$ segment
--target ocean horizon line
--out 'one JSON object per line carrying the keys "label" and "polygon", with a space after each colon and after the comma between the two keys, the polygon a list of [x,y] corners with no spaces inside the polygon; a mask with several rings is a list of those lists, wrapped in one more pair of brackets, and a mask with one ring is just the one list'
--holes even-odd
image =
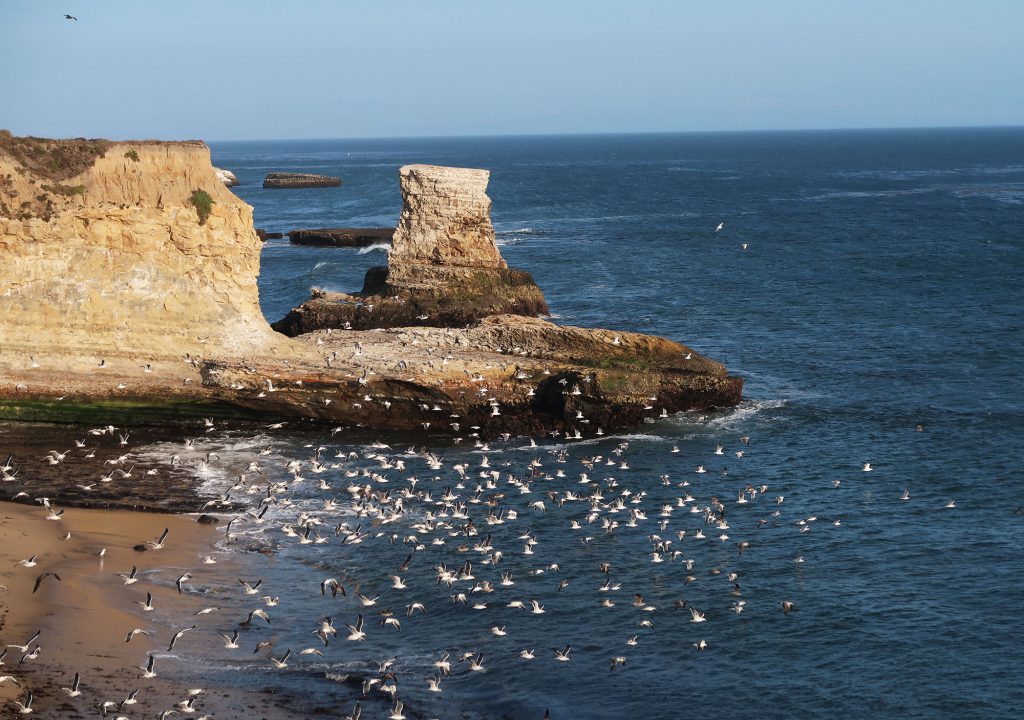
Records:
{"label": "ocean horizon line", "polygon": [[[477,133],[434,135],[401,135],[273,138],[269,137],[225,138],[211,138],[158,135],[148,136],[118,136],[108,135],[95,137],[117,142],[176,141],[196,141],[212,144],[277,142],[294,143],[355,141],[484,140],[546,139],[563,138],[710,136],[769,135],[788,135],[804,133],[818,133],[822,134],[849,133],[975,131],[996,130],[1024,130],[1024,123],[1017,124],[906,126],[831,127],[696,130],[585,131],[577,132],[519,133]],[[87,135],[37,135],[30,133],[19,133],[8,130],[17,136],[34,137],[53,139],[84,139]]]}
{"label": "ocean horizon line", "polygon": [[1014,130],[1024,129],[1024,124],[1007,124],[1003,125],[883,126],[857,127],[785,128],[763,129],[631,131],[528,133],[492,133],[436,135],[399,135],[332,137],[204,139],[203,142],[220,144],[231,143],[293,142],[378,141],[423,140],[457,140],[548,139],[561,138],[638,137],[744,135],[777,135],[807,133],[864,133],[887,132]]}

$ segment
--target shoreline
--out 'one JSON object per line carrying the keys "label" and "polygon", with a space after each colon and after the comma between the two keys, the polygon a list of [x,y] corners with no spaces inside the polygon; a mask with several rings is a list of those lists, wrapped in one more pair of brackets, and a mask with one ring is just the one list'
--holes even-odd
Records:
{"label": "shoreline", "polygon": [[[60,521],[48,521],[46,509],[0,501],[0,584],[8,588],[0,591],[0,645],[22,644],[39,630],[39,638],[31,647],[42,647],[38,657],[22,662],[19,648],[10,648],[1,673],[14,676],[22,687],[6,682],[0,685],[0,718],[19,717],[13,699],[23,699],[28,689],[34,693],[33,709],[42,715],[76,718],[92,717],[103,702],[118,703],[138,688],[137,704],[123,711],[132,716],[156,716],[188,698],[189,689],[204,683],[181,661],[162,653],[171,631],[160,622],[160,608],[191,611],[203,601],[199,595],[177,593],[174,580],[187,568],[200,583],[203,572],[201,555],[212,552],[220,533],[185,516],[121,510],[69,509]],[[226,717],[254,703],[253,695],[237,688],[204,687],[206,691],[195,704],[198,711]],[[165,548],[136,552],[133,546],[159,537],[166,527],[169,532]],[[157,658],[157,677],[143,680],[141,668],[152,652]],[[71,686],[76,671],[81,674],[81,697],[71,698],[60,689]],[[262,718],[284,717],[284,712],[259,700]],[[138,582],[127,587],[118,576],[134,567],[138,570]],[[134,603],[144,601],[150,592],[156,612],[144,613]],[[222,555],[218,573],[230,572],[231,559]],[[17,566],[17,562],[37,554],[36,567]],[[152,635],[141,634],[125,642],[127,632],[140,627]],[[35,579],[47,572],[61,577],[45,576],[34,594]]]}

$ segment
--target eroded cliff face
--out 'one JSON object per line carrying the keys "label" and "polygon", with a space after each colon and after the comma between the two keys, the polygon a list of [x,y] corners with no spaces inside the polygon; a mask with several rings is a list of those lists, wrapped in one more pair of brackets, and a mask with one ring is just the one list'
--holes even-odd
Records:
{"label": "eroded cliff face", "polygon": [[[251,208],[231,193],[216,177],[207,147],[201,143],[112,143],[84,172],[58,180],[27,168],[0,147],[0,195],[6,208],[0,217],[0,310],[4,361],[17,363],[17,355],[40,357],[46,355],[100,359],[121,354],[156,360],[196,353],[241,357],[247,354],[272,352],[282,344],[261,316],[256,285],[261,245],[253,229]],[[213,203],[203,223],[191,199],[196,191],[207,193]]]}

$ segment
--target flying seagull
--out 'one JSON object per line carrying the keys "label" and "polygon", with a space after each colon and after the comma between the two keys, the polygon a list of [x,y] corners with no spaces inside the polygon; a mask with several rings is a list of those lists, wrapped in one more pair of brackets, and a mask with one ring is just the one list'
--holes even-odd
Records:
{"label": "flying seagull", "polygon": [[81,696],[80,685],[80,674],[76,671],[71,688],[63,687],[60,689],[72,698]]}
{"label": "flying seagull", "polygon": [[192,626],[184,628],[176,633],[172,638],[170,642],[168,647],[167,652],[171,652],[174,647],[176,642],[187,632],[195,629],[197,625],[192,625]]}
{"label": "flying seagull", "polygon": [[30,647],[38,638],[41,634],[41,630],[37,630],[37,632],[23,645],[17,645],[13,644],[7,645],[7,648],[14,648],[18,649],[21,653],[27,653]]}
{"label": "flying seagull", "polygon": [[159,539],[155,541],[147,541],[146,545],[150,546],[153,550],[158,550],[163,548],[167,537],[169,533],[169,528],[165,528]]}
{"label": "flying seagull", "polygon": [[39,589],[44,579],[48,577],[52,577],[58,581],[62,581],[61,580],[60,576],[55,573],[51,572],[46,572],[37,577],[35,583],[33,590],[34,595]]}
{"label": "flying seagull", "polygon": [[31,691],[29,691],[24,702],[16,700],[11,701],[16,705],[17,705],[19,714],[24,715],[31,714],[33,711],[31,707],[33,700],[33,695]]}
{"label": "flying seagull", "polygon": [[64,18],[68,20],[77,21],[78,21],[78,18],[73,16],[69,14],[65,14]]}

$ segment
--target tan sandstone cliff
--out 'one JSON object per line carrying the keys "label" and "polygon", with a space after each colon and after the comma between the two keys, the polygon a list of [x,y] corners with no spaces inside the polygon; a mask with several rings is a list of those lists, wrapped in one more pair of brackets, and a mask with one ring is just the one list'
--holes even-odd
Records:
{"label": "tan sandstone cliff", "polygon": [[[234,357],[283,345],[261,316],[257,289],[260,243],[253,230],[251,208],[226,189],[213,173],[209,149],[201,143],[113,143],[86,171],[61,181],[19,169],[18,161],[0,152],[0,191],[9,211],[0,217],[0,313],[7,363],[18,352],[38,358],[47,354],[105,357],[121,354],[158,359],[211,348]],[[201,224],[190,198],[199,189],[214,199],[209,217]]]}
{"label": "tan sandstone cliff", "polygon": [[[0,385],[0,417],[78,420],[152,420],[170,416],[208,414],[317,418],[334,423],[458,434],[460,427],[481,426],[483,434],[608,429],[638,422],[658,412],[736,404],[743,382],[727,374],[724,367],[668,340],[635,334],[559,327],[538,318],[492,314],[490,306],[474,307],[473,277],[499,280],[484,291],[502,307],[510,272],[493,242],[485,172],[415,166],[402,170],[404,209],[382,288],[412,298],[431,296],[440,279],[451,292],[439,310],[478,307],[470,327],[392,327],[365,331],[324,329],[289,338],[273,331],[261,315],[256,285],[261,245],[253,229],[251,210],[218,180],[203,143],[52,141],[0,135]],[[544,299],[530,278],[525,293]]]}

